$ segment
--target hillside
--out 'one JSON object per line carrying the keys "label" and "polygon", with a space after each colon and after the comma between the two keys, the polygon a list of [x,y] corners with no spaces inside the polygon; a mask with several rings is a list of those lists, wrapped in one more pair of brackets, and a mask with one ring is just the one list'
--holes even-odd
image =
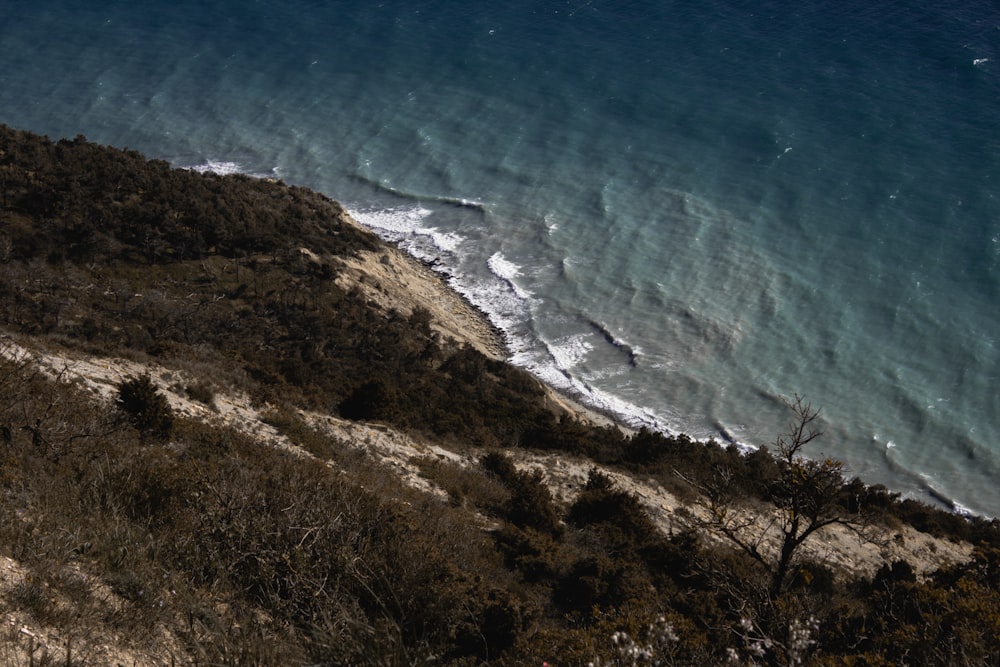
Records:
{"label": "hillside", "polygon": [[[784,459],[645,431],[629,432],[568,402],[504,361],[503,341],[484,319],[428,269],[357,225],[339,204],[319,194],[268,180],[195,173],[79,139],[57,142],[0,126],[0,433],[3,437],[0,588],[8,631],[0,640],[0,664],[541,664],[720,664],[732,658],[747,664],[995,664],[1000,651],[1000,530],[995,522],[955,516],[843,477],[838,463],[821,459],[821,441]],[[783,526],[798,541],[784,558]]]}

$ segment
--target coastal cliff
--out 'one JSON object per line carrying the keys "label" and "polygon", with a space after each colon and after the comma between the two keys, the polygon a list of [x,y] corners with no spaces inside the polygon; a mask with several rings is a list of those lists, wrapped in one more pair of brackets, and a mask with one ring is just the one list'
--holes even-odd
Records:
{"label": "coastal cliff", "polygon": [[0,399],[3,609],[10,630],[0,642],[0,657],[15,664],[49,661],[82,664],[720,664],[892,664],[925,655],[927,664],[987,664],[998,652],[1000,533],[995,522],[947,514],[851,479],[825,475],[823,529],[804,535],[782,568],[782,525],[816,508],[789,504],[801,473],[839,471],[834,462],[805,463],[647,431],[631,432],[558,396],[527,373],[504,362],[504,342],[489,322],[424,265],[360,227],[339,203],[315,192],[268,180],[178,170],[130,151],[46,138],[0,126]]}

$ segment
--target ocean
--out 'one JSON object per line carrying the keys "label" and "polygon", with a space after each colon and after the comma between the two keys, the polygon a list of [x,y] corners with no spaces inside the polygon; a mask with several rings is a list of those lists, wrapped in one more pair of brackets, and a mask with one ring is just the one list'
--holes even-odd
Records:
{"label": "ocean", "polygon": [[344,203],[358,220],[435,265],[509,336],[511,361],[589,405],[614,413],[630,423],[750,446],[772,443],[791,417],[782,401],[799,394],[821,410],[823,432],[812,453],[843,459],[850,474],[930,503],[1000,517],[1000,7],[990,0],[930,3],[577,0],[319,2],[290,0],[132,2],[48,0],[0,3],[0,121],[16,128],[128,147],[183,167],[250,173],[316,189]]}

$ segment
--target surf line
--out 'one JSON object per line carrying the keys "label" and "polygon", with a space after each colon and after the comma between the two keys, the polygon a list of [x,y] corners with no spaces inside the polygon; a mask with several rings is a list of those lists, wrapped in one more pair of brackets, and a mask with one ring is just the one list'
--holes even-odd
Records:
{"label": "surf line", "polygon": [[626,343],[615,337],[605,326],[594,320],[588,318],[587,322],[611,345],[625,353],[628,357],[628,363],[633,368],[638,366],[637,359],[637,355],[633,348]]}

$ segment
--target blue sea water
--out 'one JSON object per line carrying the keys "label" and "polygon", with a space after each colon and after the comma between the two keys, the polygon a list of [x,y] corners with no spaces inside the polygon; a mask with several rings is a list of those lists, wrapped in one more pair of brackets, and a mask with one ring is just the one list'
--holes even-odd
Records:
{"label": "blue sea water", "polygon": [[992,1],[917,3],[582,0],[315,2],[306,0],[129,2],[0,1],[0,122],[57,137],[77,136],[142,151],[180,166],[245,171],[312,187],[346,203],[359,220],[445,269],[453,285],[485,310],[510,336],[512,359],[568,393],[640,424],[753,445],[769,443],[787,422],[782,400],[799,393],[822,409],[824,434],[816,450],[845,460],[851,473],[915,497],[993,516],[1000,512],[1000,10]]}

